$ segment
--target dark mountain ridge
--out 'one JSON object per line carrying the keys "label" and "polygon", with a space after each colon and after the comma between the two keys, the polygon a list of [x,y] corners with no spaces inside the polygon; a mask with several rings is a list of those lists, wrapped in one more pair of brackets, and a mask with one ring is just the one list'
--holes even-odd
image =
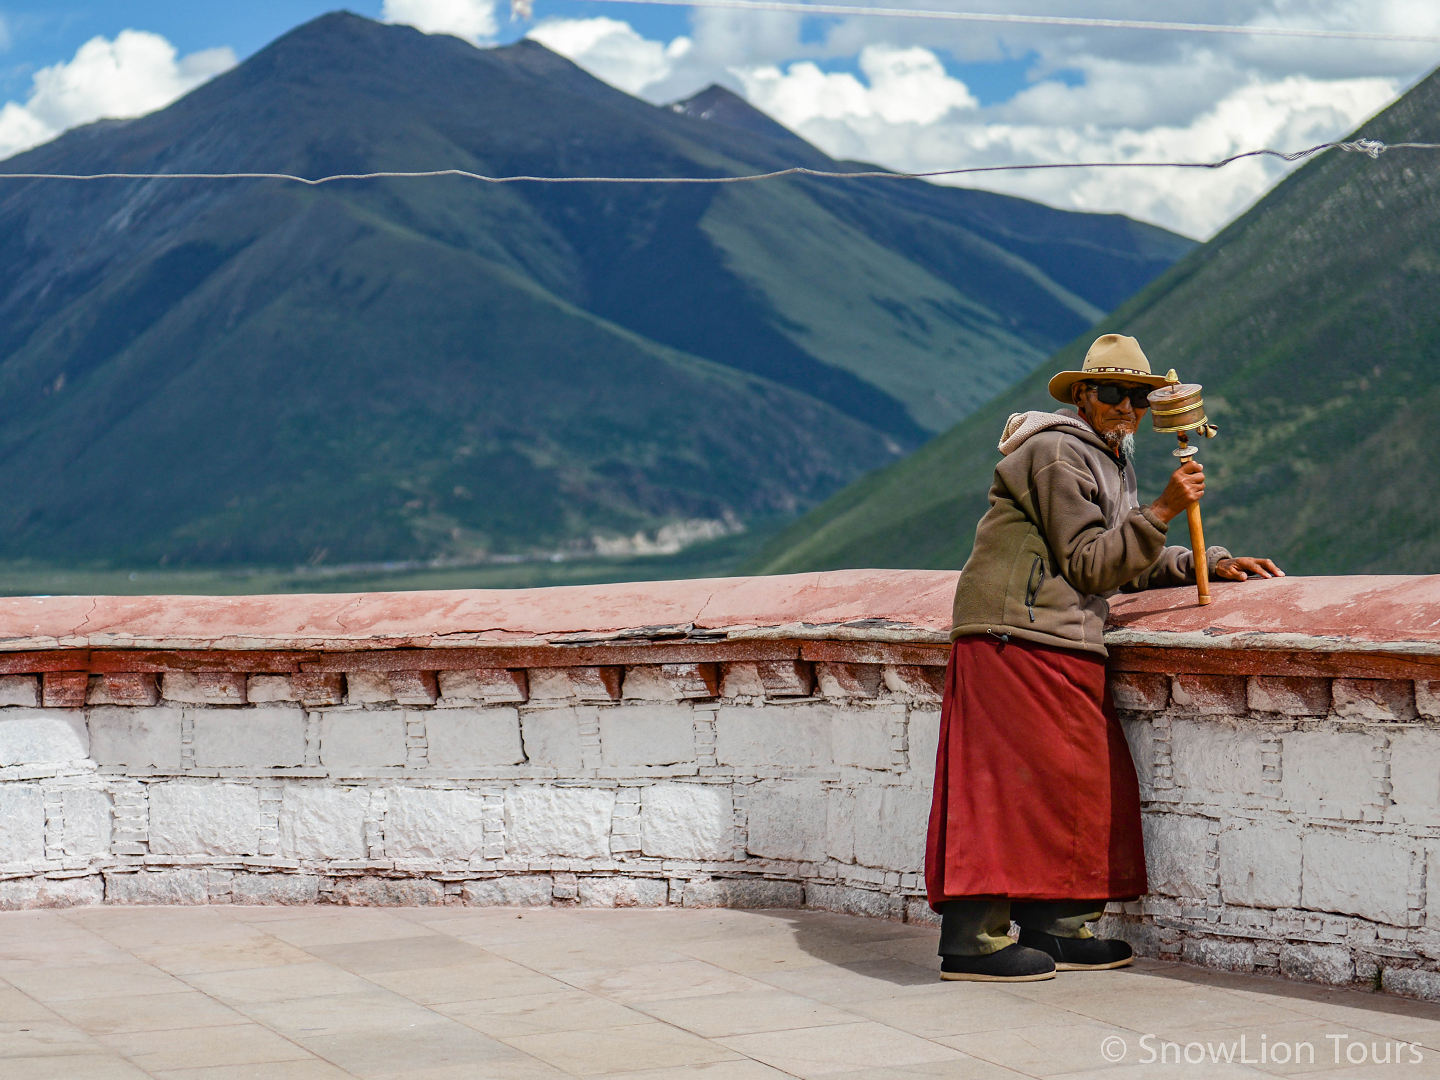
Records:
{"label": "dark mountain ridge", "polygon": [[[0,556],[175,562],[354,560],[521,550],[649,527],[680,517],[743,518],[796,511],[983,402],[1098,314],[1111,295],[1138,286],[1182,253],[1189,241],[1124,218],[1070,214],[998,196],[909,182],[782,181],[740,185],[488,184],[449,178],[303,187],[278,181],[6,182],[0,191]],[[160,112],[133,121],[94,123],[0,164],[0,172],[281,172],[303,175],[458,167],[488,175],[730,175],[802,164],[845,170],[799,138],[760,134],[631,99],[532,42],[492,50],[338,13],[310,22]]]}

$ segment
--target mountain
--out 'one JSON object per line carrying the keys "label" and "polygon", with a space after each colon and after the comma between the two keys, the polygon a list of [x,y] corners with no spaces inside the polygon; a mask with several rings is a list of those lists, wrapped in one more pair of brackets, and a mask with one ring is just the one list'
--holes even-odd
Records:
{"label": "mountain", "polygon": [[[1207,470],[1205,537],[1239,552],[1272,556],[1293,573],[1432,573],[1440,567],[1440,443],[1433,435],[1440,396],[1440,173],[1433,153],[1393,148],[1377,160],[1332,149],[1294,172],[1252,209],[1010,390],[913,455],[856,483],[793,524],[758,556],[756,566],[773,573],[839,567],[960,567],[969,555],[975,524],[984,512],[1000,429],[1011,411],[1053,407],[1043,387],[1053,371],[1077,367],[1094,335],[1114,331],[1136,336],[1158,372],[1174,366],[1185,381],[1199,382],[1219,435],[1199,447]],[[1433,74],[1351,136],[1391,142],[1440,142],[1440,75]],[[1154,435],[1147,421],[1137,440],[1142,499],[1156,494],[1174,465],[1172,437]],[[1183,526],[1175,542],[1189,543]]]}
{"label": "mountain", "polygon": [[[1008,198],[905,181],[787,180],[721,185],[487,183],[444,178],[335,183],[315,188],[279,181],[0,181],[0,557],[130,564],[340,563],[573,549],[682,521],[738,522],[795,513],[942,429],[1027,373],[1043,356],[1180,257],[1190,241],[1118,216],[1071,214]],[[531,41],[493,50],[339,13],[309,22],[164,110],[136,120],[96,122],[0,164],[0,172],[281,172],[301,175],[455,168],[496,176],[728,176],[800,165],[852,171],[720,91],[694,107],[656,107],[619,92]]]}

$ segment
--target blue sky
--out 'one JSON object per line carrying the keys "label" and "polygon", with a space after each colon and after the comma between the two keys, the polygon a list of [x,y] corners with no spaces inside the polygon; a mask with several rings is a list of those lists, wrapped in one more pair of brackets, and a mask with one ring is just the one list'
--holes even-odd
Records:
{"label": "blue sky", "polygon": [[[833,155],[914,171],[1001,163],[1088,160],[1211,160],[1262,146],[1296,149],[1345,134],[1440,62],[1440,50],[1426,46],[947,23],[924,20],[819,17],[568,0],[536,0],[533,19],[512,22],[507,0],[356,0],[348,7],[359,14],[462,35],[483,48],[531,35],[606,81],[659,104],[684,97],[718,80]],[[301,0],[77,2],[0,0],[0,158],[42,142],[68,127],[103,116],[137,115],[165,104],[289,30],[333,7]],[[1124,212],[1201,238],[1218,229],[1283,175],[1283,165],[1253,160],[1216,174],[1142,169],[990,175],[985,186],[1072,209]],[[1440,4],[1426,0],[1250,0],[1167,0],[1162,12],[1149,0],[885,0],[891,5],[1070,15],[1292,25],[1440,34]]]}

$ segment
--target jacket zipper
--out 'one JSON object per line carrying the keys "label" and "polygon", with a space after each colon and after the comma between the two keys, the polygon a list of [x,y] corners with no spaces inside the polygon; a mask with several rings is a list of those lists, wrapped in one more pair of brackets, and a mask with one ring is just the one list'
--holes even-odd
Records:
{"label": "jacket zipper", "polygon": [[1037,555],[1032,566],[1027,587],[1025,602],[1029,613],[1030,622],[1035,623],[1034,603],[1044,579],[1044,572],[1043,557]]}

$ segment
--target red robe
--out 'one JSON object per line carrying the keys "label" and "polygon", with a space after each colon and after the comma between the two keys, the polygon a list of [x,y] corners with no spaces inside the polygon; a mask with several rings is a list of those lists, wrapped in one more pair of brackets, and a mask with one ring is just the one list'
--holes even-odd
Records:
{"label": "red robe", "polygon": [[1012,639],[1006,644],[989,635],[963,637],[955,642],[947,669],[926,860],[927,895],[932,907],[959,897],[1004,897],[1033,900],[1132,899],[1147,891],[1138,786],[1134,765],[1108,689],[1104,661],[1097,655]]}

